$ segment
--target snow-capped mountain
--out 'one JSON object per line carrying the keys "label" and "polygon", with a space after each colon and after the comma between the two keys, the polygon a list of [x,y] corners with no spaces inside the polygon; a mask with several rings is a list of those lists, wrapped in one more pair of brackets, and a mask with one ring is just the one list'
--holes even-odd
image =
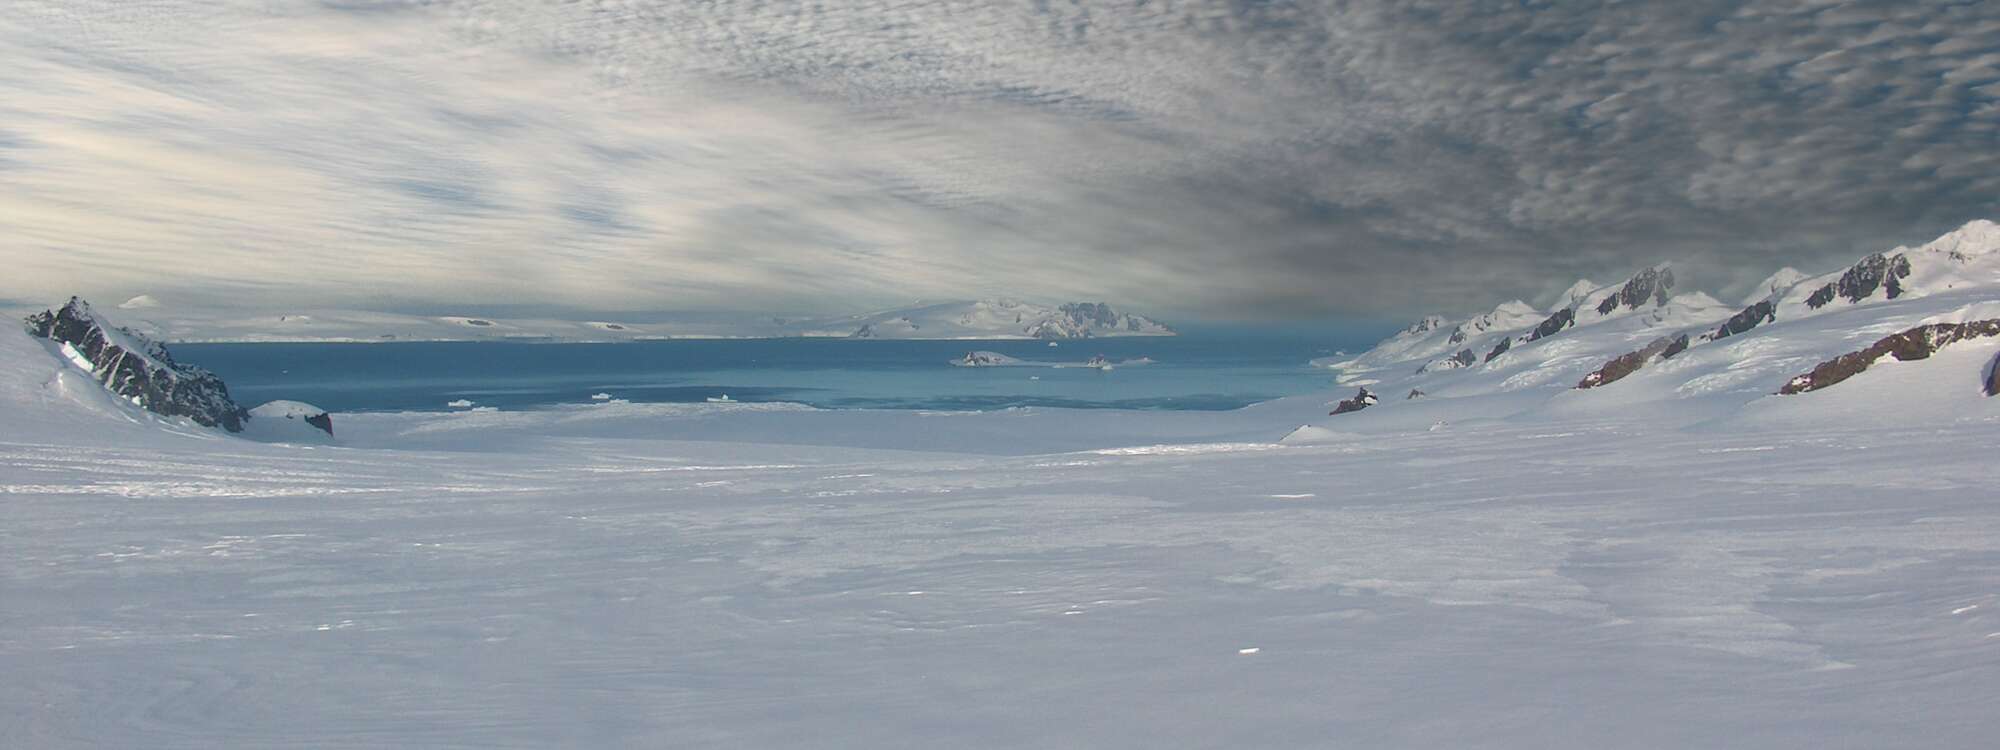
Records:
{"label": "snow-capped mountain", "polygon": [[1753,405],[1770,398],[1802,403],[1800,394],[1871,377],[1861,371],[1887,360],[1910,362],[1949,352],[1956,369],[1939,372],[1937,387],[1979,394],[1997,380],[2000,320],[2000,224],[1976,220],[1930,243],[1868,255],[1846,268],[1811,276],[1787,267],[1770,276],[1741,306],[1728,306],[1700,292],[1675,294],[1671,267],[1646,268],[1623,283],[1583,290],[1580,283],[1562,297],[1568,301],[1536,320],[1516,302],[1456,324],[1431,315],[1355,358],[1316,362],[1337,371],[1341,384],[1366,386],[1374,392],[1423,395],[1421,408],[1386,401],[1367,418],[1384,419],[1399,408],[1465,416],[1556,408],[1569,410],[1650,402],[1681,404],[1675,408],[1719,415],[1742,408],[1795,408]]}
{"label": "snow-capped mountain", "polygon": [[1146,317],[1122,313],[1103,303],[1070,303],[1052,307],[1005,299],[920,304],[916,306],[815,322],[805,335],[820,335],[826,331],[847,330],[846,335],[856,338],[935,339],[1072,339],[1119,336],[1167,336],[1176,334],[1170,327]]}

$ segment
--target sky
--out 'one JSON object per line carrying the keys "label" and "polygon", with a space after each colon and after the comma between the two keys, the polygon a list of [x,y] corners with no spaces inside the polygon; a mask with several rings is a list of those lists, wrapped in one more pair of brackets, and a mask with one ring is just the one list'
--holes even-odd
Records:
{"label": "sky", "polygon": [[1685,285],[1734,296],[1782,264],[1827,271],[1867,252],[1926,241],[1974,218],[2000,219],[2000,2],[1346,0],[1330,2],[844,0],[840,2],[592,0],[8,0],[0,12],[0,298],[43,303],[79,294],[117,301],[144,292],[170,307],[397,309],[510,305],[552,310],[765,310],[847,312],[921,298],[1105,299],[1145,312],[1224,321],[1476,311],[1513,297],[1549,299],[1579,276],[1610,283],[1654,262],[1673,261]]}

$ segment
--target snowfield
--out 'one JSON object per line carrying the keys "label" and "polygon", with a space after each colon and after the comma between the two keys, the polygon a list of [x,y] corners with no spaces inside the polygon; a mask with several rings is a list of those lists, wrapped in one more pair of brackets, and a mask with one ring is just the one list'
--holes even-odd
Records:
{"label": "snowfield", "polygon": [[[1889,356],[1823,390],[1774,396],[1794,375],[1917,325],[2000,319],[2000,226],[1979,222],[1929,245],[1817,277],[1782,271],[1740,310],[1698,293],[1676,293],[1662,266],[1606,288],[1581,281],[1553,311],[1511,303],[1457,324],[1430,317],[1362,355],[1326,362],[1340,389],[1221,413],[1019,409],[990,412],[828,411],[775,403],[635,404],[616,399],[546,410],[333,415],[334,433],[298,443],[259,442],[157,417],[114,397],[48,341],[0,334],[0,747],[812,747],[1990,748],[2000,733],[1999,397],[1986,396],[2000,337],[1969,338],[1904,361]],[[1330,417],[1340,399],[1368,405]]]}
{"label": "snowfield", "polygon": [[[1291,399],[1224,414],[1016,410],[990,413],[840,412],[751,404],[595,404],[547,411],[337,415],[339,446],[267,445],[161,420],[118,402],[39,342],[7,330],[0,348],[0,747],[1585,747],[1988,747],[2000,729],[2000,497],[1992,489],[2000,404],[1952,380],[1995,347],[1970,343],[1925,361],[1882,365],[1826,392],[1762,399],[1727,420],[1610,409],[1442,420],[1411,405],[1314,420],[1313,439],[1282,441],[1322,400]],[[1899,413],[1929,387],[1955,394],[1936,410]],[[1617,387],[1558,396],[1609,400]],[[1549,398],[1530,389],[1481,398]]]}

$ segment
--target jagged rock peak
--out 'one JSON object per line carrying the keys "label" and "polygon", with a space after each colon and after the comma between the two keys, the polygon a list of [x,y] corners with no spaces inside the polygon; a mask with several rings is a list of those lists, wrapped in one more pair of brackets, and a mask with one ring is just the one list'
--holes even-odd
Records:
{"label": "jagged rock peak", "polygon": [[66,355],[77,365],[88,369],[96,380],[122,398],[158,414],[188,418],[201,425],[240,432],[249,414],[231,399],[222,380],[206,370],[176,363],[164,345],[103,319],[86,301],[73,296],[62,308],[29,316],[25,321],[28,333],[60,343]]}
{"label": "jagged rock peak", "polygon": [[1910,277],[1912,268],[1907,255],[1900,252],[1892,256],[1876,253],[1868,255],[1851,267],[1836,281],[1827,283],[1812,293],[1805,302],[1810,307],[1816,309],[1830,303],[1837,297],[1855,303],[1872,296],[1877,289],[1884,289],[1886,299],[1895,299],[1903,293],[1899,280]]}
{"label": "jagged rock peak", "polygon": [[1609,315],[1620,307],[1636,310],[1648,304],[1665,305],[1675,282],[1673,272],[1668,264],[1661,264],[1644,270],[1633,276],[1615,293],[1600,301],[1596,309],[1600,315]]}

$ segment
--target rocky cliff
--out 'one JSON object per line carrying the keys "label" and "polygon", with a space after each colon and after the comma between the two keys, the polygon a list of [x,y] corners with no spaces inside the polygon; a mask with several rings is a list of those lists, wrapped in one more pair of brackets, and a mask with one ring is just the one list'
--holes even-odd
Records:
{"label": "rocky cliff", "polygon": [[25,324],[30,334],[59,343],[65,356],[117,395],[138,406],[167,417],[185,417],[202,425],[240,433],[249,414],[231,399],[222,380],[206,370],[176,363],[164,345],[104,320],[84,301],[73,296],[62,308],[29,316]]}

